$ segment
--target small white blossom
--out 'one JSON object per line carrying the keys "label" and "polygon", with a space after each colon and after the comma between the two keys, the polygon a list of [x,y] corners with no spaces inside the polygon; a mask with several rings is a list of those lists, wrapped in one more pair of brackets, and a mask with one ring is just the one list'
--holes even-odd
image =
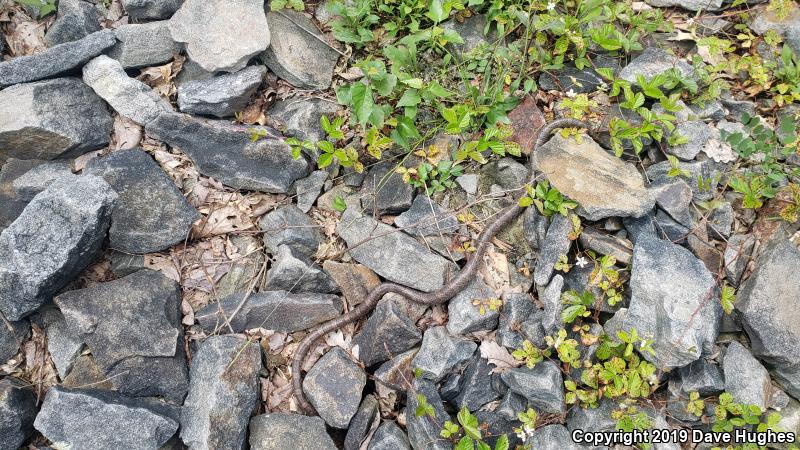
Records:
{"label": "small white blossom", "polygon": [[547,9],[548,11],[552,11],[555,10],[556,4],[555,2],[551,1],[547,3]]}
{"label": "small white blossom", "polygon": [[575,265],[579,266],[580,268],[584,268],[585,266],[589,264],[588,260],[582,256],[581,256],[576,259]]}
{"label": "small white blossom", "polygon": [[566,96],[570,98],[573,98],[578,94],[571,88],[566,92]]}

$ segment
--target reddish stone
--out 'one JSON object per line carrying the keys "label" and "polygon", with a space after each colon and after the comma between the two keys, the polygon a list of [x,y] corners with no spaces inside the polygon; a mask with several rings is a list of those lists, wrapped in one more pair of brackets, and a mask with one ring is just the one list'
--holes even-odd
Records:
{"label": "reddish stone", "polygon": [[541,110],[537,107],[535,98],[528,94],[519,105],[508,114],[514,133],[511,140],[520,145],[524,154],[530,154],[531,149],[537,138],[540,130],[546,124],[546,120]]}

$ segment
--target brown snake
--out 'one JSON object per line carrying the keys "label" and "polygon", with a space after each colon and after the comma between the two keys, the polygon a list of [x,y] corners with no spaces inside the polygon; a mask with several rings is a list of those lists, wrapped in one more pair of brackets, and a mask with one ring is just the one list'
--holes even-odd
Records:
{"label": "brown snake", "polygon": [[[386,282],[375,287],[364,301],[347,313],[323,324],[309,333],[300,343],[294,354],[292,362],[292,374],[293,392],[302,410],[309,414],[314,414],[315,410],[303,394],[301,370],[302,363],[315,341],[328,333],[364,317],[375,307],[383,296],[389,293],[396,293],[415,303],[427,305],[435,305],[440,304],[454,297],[473,281],[483,256],[489,247],[491,239],[522,212],[523,208],[516,202],[502,210],[493,222],[482,231],[475,244],[475,250],[463,268],[439,290],[432,292],[423,292],[394,283]],[[553,121],[543,127],[529,157],[531,173],[528,183],[533,185],[536,176],[533,169],[533,154],[550,136],[555,129],[569,127],[587,128],[586,124],[578,119],[562,118]]]}

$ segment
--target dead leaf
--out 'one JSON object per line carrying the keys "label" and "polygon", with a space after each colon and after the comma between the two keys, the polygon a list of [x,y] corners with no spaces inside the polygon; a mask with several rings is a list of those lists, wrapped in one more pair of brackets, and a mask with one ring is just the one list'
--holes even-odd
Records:
{"label": "dead leaf", "polygon": [[489,364],[496,366],[492,371],[492,373],[497,373],[502,372],[508,369],[521,366],[523,363],[515,359],[506,348],[498,344],[492,340],[485,340],[481,342],[479,350],[482,357],[487,359]]}
{"label": "dead leaf", "polygon": [[112,142],[113,148],[117,150],[134,148],[138,146],[143,136],[143,131],[142,127],[131,120],[123,116],[116,114],[114,120],[114,134]]}
{"label": "dead leaf", "polygon": [[5,35],[9,52],[16,57],[30,55],[45,51],[47,47],[44,41],[45,29],[45,24],[37,22],[29,17],[20,10],[11,15],[11,24],[7,26],[8,33]]}

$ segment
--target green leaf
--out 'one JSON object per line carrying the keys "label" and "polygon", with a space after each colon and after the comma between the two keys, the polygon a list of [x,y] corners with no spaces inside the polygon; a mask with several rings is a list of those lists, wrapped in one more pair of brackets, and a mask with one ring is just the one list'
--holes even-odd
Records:
{"label": "green leaf", "polygon": [[496,442],[495,446],[495,450],[508,450],[509,448],[509,441],[508,436],[504,434],[499,437]]}
{"label": "green leaf", "polygon": [[368,122],[373,112],[375,106],[374,104],[371,87],[367,86],[362,83],[355,83],[350,90],[353,108],[359,124],[365,126]]}
{"label": "green leaf", "polygon": [[469,437],[465,436],[458,442],[458,443],[455,448],[455,450],[472,450],[474,449],[474,445],[472,441]]}
{"label": "green leaf", "polygon": [[343,212],[347,209],[347,205],[342,197],[337,195],[334,199],[332,206],[334,210],[338,211],[339,213]]}
{"label": "green leaf", "polygon": [[411,140],[418,140],[422,138],[415,126],[414,121],[410,118],[404,116],[397,119],[398,123],[397,127],[391,132],[391,137],[395,142],[406,150],[410,150],[412,145]]}
{"label": "green leaf", "polygon": [[417,89],[407,89],[401,98],[398,102],[396,106],[398,107],[415,106],[419,104],[422,100]]}
{"label": "green leaf", "polygon": [[421,89],[423,88],[424,84],[423,80],[419,78],[412,78],[401,82],[413,88],[417,89]]}
{"label": "green leaf", "polygon": [[428,12],[427,12],[426,16],[436,23],[441,22],[448,17],[444,10],[441,0],[431,0]]}
{"label": "green leaf", "polygon": [[320,168],[324,168],[328,166],[332,163],[333,159],[333,154],[331,153],[324,153],[319,157],[318,162],[318,167]]}
{"label": "green leaf", "polygon": [[479,428],[479,423],[477,418],[464,406],[457,415],[458,422],[460,423],[463,428],[465,433],[468,437],[472,439],[477,440],[481,439],[481,432]]}
{"label": "green leaf", "polygon": [[453,94],[452,92],[444,88],[437,82],[433,80],[428,87],[427,90],[437,97],[442,98],[446,98],[452,96]]}

